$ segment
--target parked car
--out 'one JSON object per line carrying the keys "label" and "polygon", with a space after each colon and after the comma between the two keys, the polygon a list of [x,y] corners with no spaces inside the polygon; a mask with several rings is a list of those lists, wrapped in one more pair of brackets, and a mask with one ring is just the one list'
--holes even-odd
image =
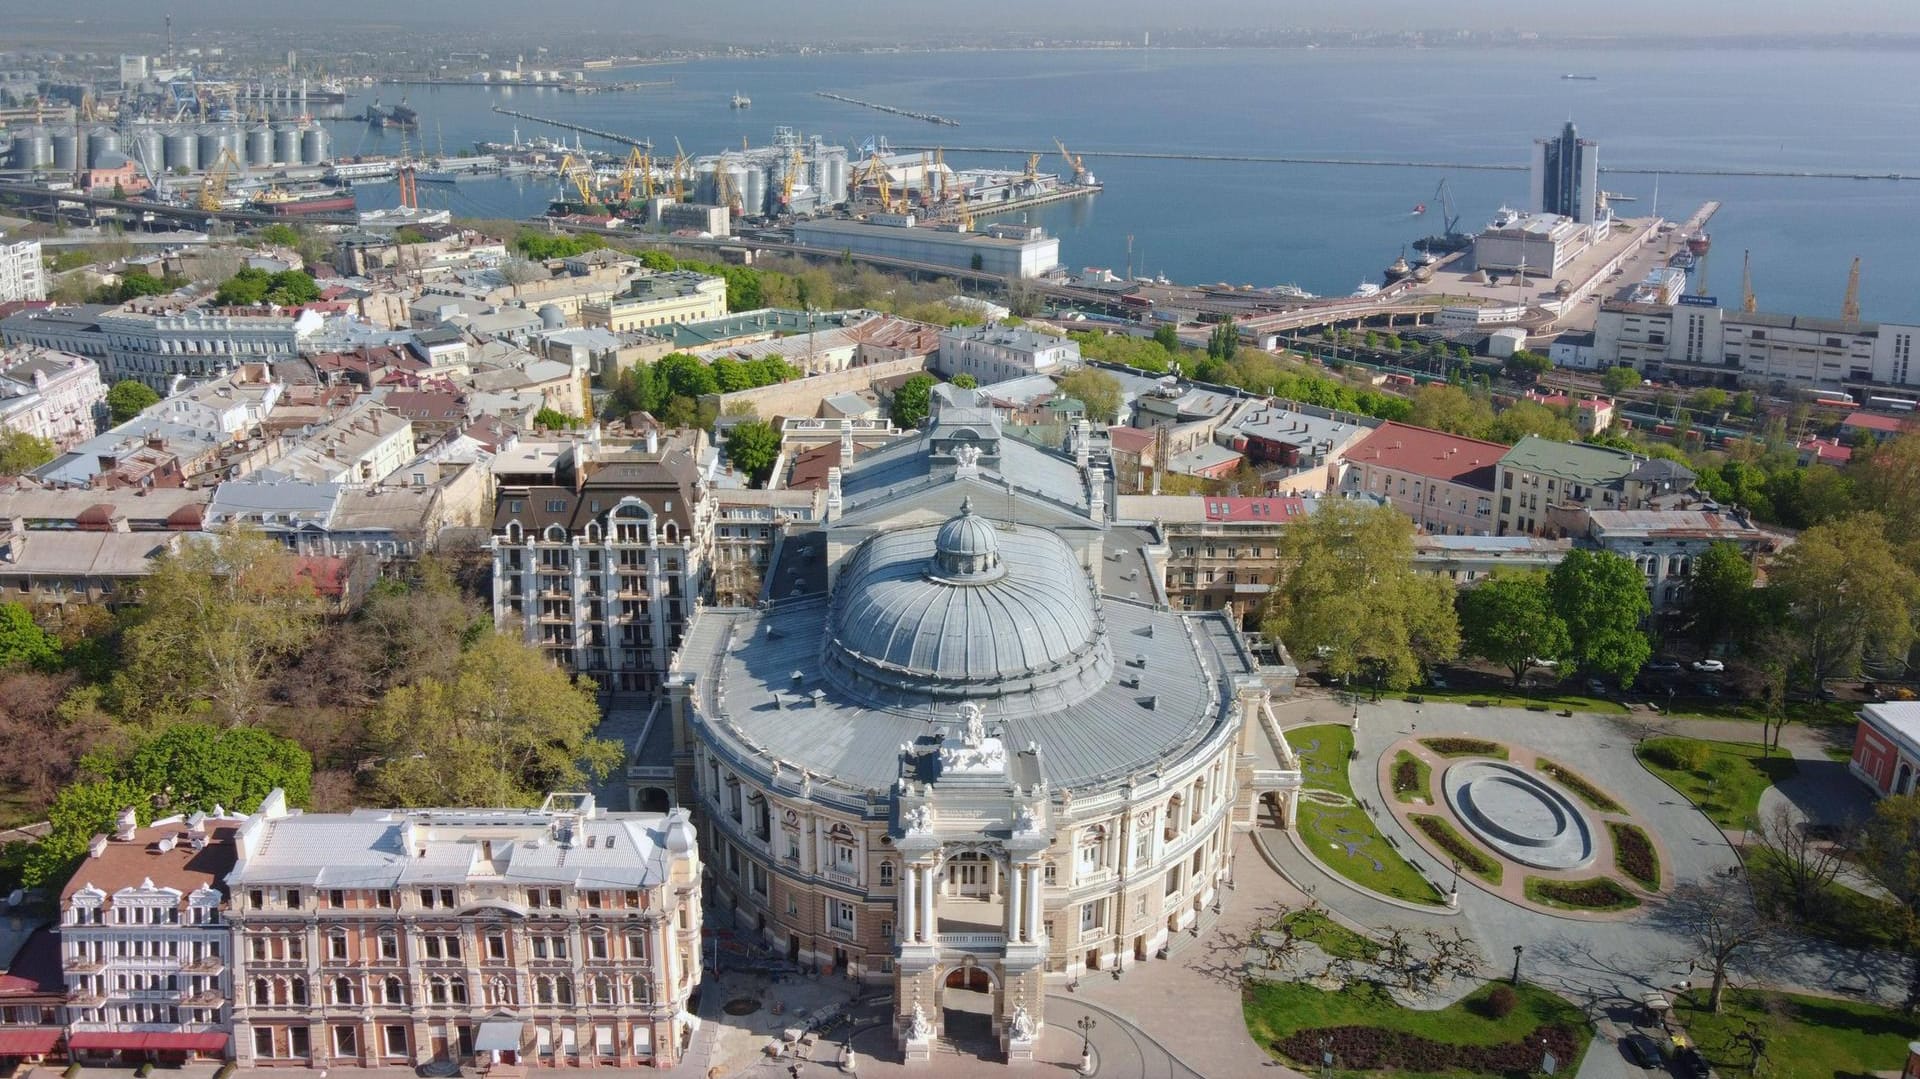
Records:
{"label": "parked car", "polygon": [[1679,662],[1668,659],[1655,659],[1648,662],[1644,668],[1647,672],[1660,674],[1680,672],[1683,668]]}
{"label": "parked car", "polygon": [[1589,678],[1586,683],[1586,688],[1589,693],[1598,696],[1605,696],[1608,692],[1608,688],[1603,679],[1597,678]]}
{"label": "parked car", "polygon": [[1528,662],[1530,666],[1536,666],[1550,670],[1555,669],[1559,666],[1559,661],[1549,658],[1545,658],[1529,657]]}
{"label": "parked car", "polygon": [[1716,659],[1703,659],[1692,662],[1691,666],[1694,671],[1704,673],[1721,673],[1725,671],[1725,665],[1723,661]]}
{"label": "parked car", "polygon": [[1717,684],[1710,682],[1701,682],[1696,687],[1697,692],[1702,696],[1716,698],[1722,696],[1722,690]]}
{"label": "parked car", "polygon": [[1693,1047],[1683,1047],[1674,1055],[1674,1071],[1687,1079],[1711,1079],[1712,1073],[1706,1062]]}
{"label": "parked car", "polygon": [[1642,1068],[1658,1068],[1661,1064],[1660,1055],[1656,1044],[1646,1036],[1638,1033],[1630,1033],[1620,1040],[1621,1051],[1630,1062]]}

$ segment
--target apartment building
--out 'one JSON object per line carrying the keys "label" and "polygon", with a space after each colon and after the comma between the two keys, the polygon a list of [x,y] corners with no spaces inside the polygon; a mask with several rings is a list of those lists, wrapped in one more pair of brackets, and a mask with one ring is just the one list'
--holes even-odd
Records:
{"label": "apartment building", "polygon": [[625,292],[604,300],[583,303],[580,308],[580,321],[584,326],[605,328],[614,332],[625,332],[723,317],[727,312],[727,288],[724,279],[688,271],[671,271],[634,278]]}
{"label": "apartment building", "polygon": [[0,302],[41,301],[46,299],[46,281],[42,263],[42,248],[39,240],[5,241],[4,235],[0,233]]}
{"label": "apartment building", "polygon": [[1234,610],[1246,617],[1257,618],[1259,608],[1275,577],[1280,535],[1294,522],[1305,519],[1320,504],[1318,499],[1291,497],[1260,497],[1121,495],[1116,499],[1116,519],[1153,522],[1160,529],[1166,554],[1163,563],[1164,589],[1172,607],[1186,611]]}
{"label": "apartment building", "polygon": [[962,374],[969,374],[982,386],[1010,379],[1057,372],[1080,361],[1079,345],[1070,339],[1009,326],[953,326],[941,333],[936,363],[938,370],[949,379]]}
{"label": "apartment building", "polygon": [[695,601],[706,594],[710,570],[715,508],[690,443],[663,444],[651,435],[646,445],[622,451],[606,450],[592,442],[577,443],[564,470],[555,471],[555,482],[517,486],[501,473],[492,529],[494,617],[500,627],[517,626],[554,661],[616,693],[649,692],[657,686],[681,637]]}
{"label": "apartment building", "polygon": [[277,791],[239,829],[231,874],[235,1057],[240,1064],[283,1067],[456,1065],[670,1067],[677,1064],[691,1032],[688,999],[700,982],[701,864],[689,814],[605,812],[588,794],[552,794],[539,809],[363,809],[342,815],[291,812]]}
{"label": "apartment building", "polygon": [[1501,456],[1496,467],[1499,504],[1496,534],[1534,534],[1548,529],[1552,511],[1582,508],[1611,510],[1644,508],[1658,495],[1681,493],[1690,487],[1695,475],[1682,464],[1662,458],[1652,459],[1623,450],[1585,443],[1562,442],[1528,435]]}
{"label": "apartment building", "polygon": [[220,1060],[228,1056],[232,978],[225,878],[235,858],[234,838],[240,817],[199,815],[167,818],[139,828],[132,808],[123,811],[112,834],[95,837],[87,855],[60,892],[61,963],[68,996],[68,1051],[77,1062],[179,1062],[199,1058]]}
{"label": "apartment building", "polygon": [[1422,531],[1437,534],[1464,535],[1491,535],[1497,526],[1493,506],[1496,464],[1509,449],[1503,445],[1394,422],[1381,424],[1344,454],[1339,490],[1346,495],[1371,495],[1387,501],[1409,516]]}
{"label": "apartment building", "polygon": [[106,390],[94,361],[78,355],[28,347],[0,353],[0,427],[48,440],[63,451],[95,435],[99,422],[104,419]]}

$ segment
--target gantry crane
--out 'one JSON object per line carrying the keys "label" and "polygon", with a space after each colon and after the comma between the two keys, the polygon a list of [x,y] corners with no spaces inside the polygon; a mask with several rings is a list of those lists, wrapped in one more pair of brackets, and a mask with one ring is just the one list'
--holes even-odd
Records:
{"label": "gantry crane", "polygon": [[214,165],[204,175],[198,197],[199,208],[204,211],[216,211],[221,209],[229,180],[241,166],[231,147],[224,147]]}
{"label": "gantry crane", "polygon": [[714,174],[715,202],[737,216],[743,214],[743,206],[740,192],[735,189],[727,162],[724,155],[716,161]]}
{"label": "gantry crane", "polygon": [[1037,168],[1042,156],[1038,153],[1033,153],[1028,157],[1023,176],[1025,182],[1031,185],[1037,182]]}
{"label": "gantry crane", "polygon": [[627,204],[634,198],[637,184],[643,189],[647,198],[652,197],[651,164],[649,157],[636,145],[630,151],[621,168],[618,199],[621,204]]}
{"label": "gantry crane", "polygon": [[1087,172],[1082,158],[1073,155],[1059,138],[1055,137],[1054,142],[1061,155],[1071,169],[1074,185],[1084,185]]}
{"label": "gantry crane", "polygon": [[583,160],[577,160],[569,153],[564,154],[559,165],[559,174],[563,182],[571,186],[577,194],[581,203],[587,205],[593,204],[595,200],[591,179],[592,174],[591,167]]}

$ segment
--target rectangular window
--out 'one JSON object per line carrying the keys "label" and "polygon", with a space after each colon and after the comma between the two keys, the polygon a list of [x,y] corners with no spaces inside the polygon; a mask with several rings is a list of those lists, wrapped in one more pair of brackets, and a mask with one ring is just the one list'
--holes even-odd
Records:
{"label": "rectangular window", "polygon": [[379,946],[381,958],[387,960],[396,960],[398,956],[398,940],[396,936],[384,933],[379,939]]}
{"label": "rectangular window", "polygon": [[338,909],[346,907],[344,890],[335,889],[330,891],[329,895],[330,899],[330,905],[334,908]]}
{"label": "rectangular window", "polygon": [[248,897],[248,905],[250,909],[257,910],[263,909],[264,905],[264,894],[262,890],[258,889],[249,890]]}
{"label": "rectangular window", "polygon": [[289,1028],[289,1055],[295,1058],[306,1058],[310,1056],[309,1028],[295,1025]]}
{"label": "rectangular window", "polygon": [[270,1058],[274,1057],[274,1033],[272,1027],[256,1026],[253,1030],[254,1052],[257,1057]]}
{"label": "rectangular window", "polygon": [[351,1057],[357,1055],[357,1047],[356,1028],[351,1026],[338,1026],[333,1028],[334,1051],[336,1056],[344,1056]]}
{"label": "rectangular window", "polygon": [[286,893],[286,904],[289,909],[301,909],[302,905],[302,892],[298,889],[289,889]]}
{"label": "rectangular window", "polygon": [[488,959],[493,960],[506,960],[506,944],[504,934],[487,934],[486,941]]}
{"label": "rectangular window", "polygon": [[378,907],[391,909],[394,905],[394,900],[392,891],[383,889],[377,892],[377,905]]}
{"label": "rectangular window", "polygon": [[391,1024],[384,1027],[385,1046],[386,1056],[406,1056],[408,1049],[407,1026],[400,1024]]}
{"label": "rectangular window", "polygon": [[423,888],[419,890],[419,896],[421,904],[424,908],[432,909],[435,905],[435,894],[433,890],[429,888]]}

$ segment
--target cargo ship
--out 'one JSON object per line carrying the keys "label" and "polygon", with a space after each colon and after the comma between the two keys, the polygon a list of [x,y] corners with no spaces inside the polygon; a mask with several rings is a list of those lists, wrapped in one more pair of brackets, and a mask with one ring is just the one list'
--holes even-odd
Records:
{"label": "cargo ship", "polygon": [[292,216],[353,213],[357,208],[356,196],[350,189],[326,187],[289,189],[272,187],[255,196],[252,202],[254,210],[281,216]]}
{"label": "cargo ship", "polygon": [[418,130],[418,112],[411,108],[404,99],[389,110],[382,110],[377,99],[365,110],[364,118],[369,125],[376,129]]}

